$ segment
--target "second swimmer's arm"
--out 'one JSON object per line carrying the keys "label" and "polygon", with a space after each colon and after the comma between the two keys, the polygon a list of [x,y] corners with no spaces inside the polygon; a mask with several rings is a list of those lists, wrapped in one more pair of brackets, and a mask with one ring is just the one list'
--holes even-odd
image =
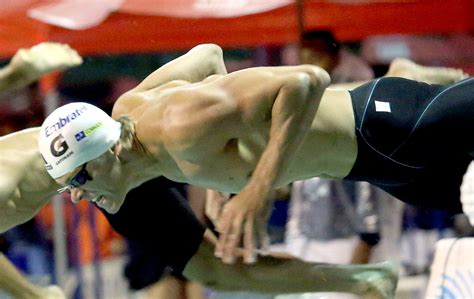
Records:
{"label": "second swimmer's arm", "polygon": [[12,263],[0,252],[0,289],[4,290],[15,298],[48,299],[52,298],[59,299],[66,298],[62,290],[57,287],[52,286],[43,288],[32,283],[18,271]]}
{"label": "second swimmer's arm", "polygon": [[33,128],[3,136],[0,140],[0,148],[2,149],[0,159],[0,233],[1,233],[34,217],[41,207],[47,203],[56,192],[59,187],[46,171],[43,160],[38,152],[37,143],[37,135],[40,128]]}

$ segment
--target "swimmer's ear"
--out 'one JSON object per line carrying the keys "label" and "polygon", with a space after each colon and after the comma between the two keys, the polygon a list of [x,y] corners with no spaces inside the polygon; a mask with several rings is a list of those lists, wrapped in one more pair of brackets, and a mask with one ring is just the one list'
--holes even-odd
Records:
{"label": "swimmer's ear", "polygon": [[114,147],[113,152],[116,157],[119,157],[120,153],[122,152],[123,146],[121,142],[117,142],[119,143],[116,143]]}
{"label": "swimmer's ear", "polygon": [[131,118],[131,117],[127,116],[123,116],[116,120],[121,123],[121,134],[119,140],[116,144],[120,144],[122,148],[129,149],[127,148],[132,148],[135,131],[135,124]]}

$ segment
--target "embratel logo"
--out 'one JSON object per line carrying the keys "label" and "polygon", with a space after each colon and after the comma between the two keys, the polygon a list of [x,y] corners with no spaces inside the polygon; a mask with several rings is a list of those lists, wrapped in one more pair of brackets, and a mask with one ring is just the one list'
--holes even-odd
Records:
{"label": "embratel logo", "polygon": [[59,117],[59,120],[55,123],[49,126],[45,126],[45,133],[46,137],[50,137],[49,136],[63,127],[73,120],[77,118],[83,114],[83,112],[87,110],[87,107],[84,105],[76,110],[65,117]]}
{"label": "embratel logo", "polygon": [[79,141],[83,139],[92,134],[103,125],[102,122],[98,122],[91,127],[83,131],[78,132],[75,136],[76,141]]}
{"label": "embratel logo", "polygon": [[58,157],[62,156],[68,149],[69,147],[68,145],[61,134],[58,135],[58,136],[53,139],[50,145],[50,150],[53,156]]}

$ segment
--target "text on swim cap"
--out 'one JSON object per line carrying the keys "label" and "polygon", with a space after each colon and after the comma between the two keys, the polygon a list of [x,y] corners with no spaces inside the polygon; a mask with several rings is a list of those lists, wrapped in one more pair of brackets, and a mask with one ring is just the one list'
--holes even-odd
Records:
{"label": "text on swim cap", "polygon": [[95,132],[98,128],[102,127],[102,122],[98,122],[91,127],[85,130],[81,131],[76,134],[75,135],[76,141],[79,141],[90,135]]}
{"label": "text on swim cap", "polygon": [[68,152],[65,156],[61,157],[58,161],[56,161],[55,165],[57,166],[65,160],[74,154],[74,151],[72,151]]}
{"label": "text on swim cap", "polygon": [[49,136],[63,127],[73,120],[79,117],[83,112],[87,110],[87,108],[84,104],[83,106],[77,109],[76,110],[65,117],[64,118],[60,117],[58,121],[52,125],[50,126],[46,126],[45,129],[45,133],[46,137],[50,137]]}

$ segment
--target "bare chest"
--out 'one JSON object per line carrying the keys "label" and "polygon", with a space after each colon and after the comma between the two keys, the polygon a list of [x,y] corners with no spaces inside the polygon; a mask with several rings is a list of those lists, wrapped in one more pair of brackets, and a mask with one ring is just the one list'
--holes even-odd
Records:
{"label": "bare chest", "polygon": [[172,162],[171,160],[172,167],[167,168],[163,174],[171,179],[188,183],[196,186],[218,190],[224,192],[237,193],[246,185],[263,151],[264,147],[253,141],[235,138],[231,138],[226,141],[224,146],[218,148],[210,147],[206,153],[205,146],[198,144],[194,147],[187,148],[179,152],[171,152]]}

